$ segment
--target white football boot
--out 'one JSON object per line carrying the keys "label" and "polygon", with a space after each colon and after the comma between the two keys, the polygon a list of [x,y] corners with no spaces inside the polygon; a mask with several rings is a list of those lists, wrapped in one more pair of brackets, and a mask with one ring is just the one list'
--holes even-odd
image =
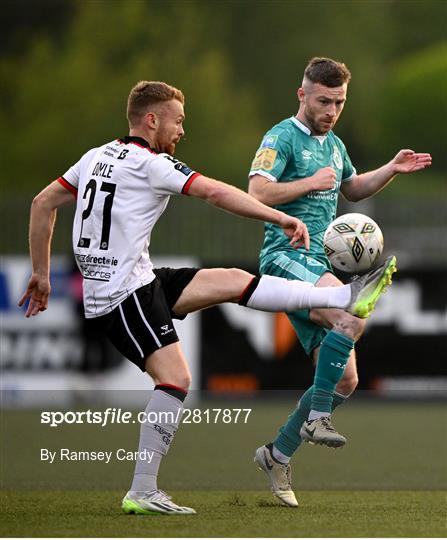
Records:
{"label": "white football boot", "polygon": [[147,515],[158,514],[181,515],[192,514],[197,514],[194,509],[187,507],[179,506],[172,502],[171,497],[159,489],[154,491],[144,492],[133,492],[129,491],[124,498],[122,502],[122,510],[128,514],[143,514]]}
{"label": "white football boot", "polygon": [[303,441],[313,444],[319,444],[334,448],[344,446],[347,439],[336,431],[331,422],[331,416],[325,416],[317,419],[304,422],[300,430],[300,435]]}
{"label": "white football boot", "polygon": [[298,502],[292,489],[291,480],[291,468],[290,464],[282,464],[273,459],[270,450],[271,444],[260,447],[256,451],[254,461],[258,466],[258,468],[266,473],[270,481],[272,493],[282,502],[286,505],[292,507],[298,507]]}

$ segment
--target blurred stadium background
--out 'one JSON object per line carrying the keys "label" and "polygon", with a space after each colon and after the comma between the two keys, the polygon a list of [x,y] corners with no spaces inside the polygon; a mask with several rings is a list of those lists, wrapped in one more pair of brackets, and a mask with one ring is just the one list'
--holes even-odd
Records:
{"label": "blurred stadium background", "polygon": [[[69,168],[88,149],[126,133],[125,105],[130,87],[140,79],[164,80],[182,89],[186,96],[186,137],[177,150],[177,157],[199,171],[246,189],[249,165],[263,133],[272,125],[297,111],[296,91],[308,58],[318,55],[344,60],[353,74],[347,105],[335,131],[344,141],[359,172],[380,166],[402,147],[432,153],[432,169],[399,179],[373,199],[353,206],[340,202],[339,213],[354,211],[366,213],[379,223],[385,235],[385,253],[397,253],[400,271],[392,288],[380,304],[359,347],[361,382],[359,396],[417,401],[440,400],[446,396],[447,310],[447,190],[446,186],[447,94],[447,5],[444,0],[316,1],[141,1],[5,0],[2,4],[2,46],[0,52],[1,185],[0,211],[2,217],[0,289],[2,398],[4,407],[23,407],[50,400],[55,405],[87,402],[92,390],[98,403],[98,389],[146,388],[149,383],[130,365],[84,331],[79,313],[79,287],[71,254],[71,209],[59,213],[53,245],[53,295],[49,310],[34,321],[25,321],[16,303],[28,279],[27,238],[29,207],[34,194]],[[207,399],[227,395],[266,398],[265,391],[289,390],[278,397],[289,402],[275,421],[267,415],[258,425],[270,426],[270,435],[300,392],[312,381],[312,369],[283,316],[257,313],[229,304],[189,317],[180,331],[194,373],[194,389],[207,391]],[[263,225],[227,215],[199,201],[174,197],[152,237],[151,254],[161,264],[236,265],[255,272]],[[446,484],[445,452],[446,434],[444,421],[436,472],[432,483],[395,483],[392,487],[438,489]],[[439,437],[439,423],[426,427]],[[374,486],[369,476],[364,484]]]}

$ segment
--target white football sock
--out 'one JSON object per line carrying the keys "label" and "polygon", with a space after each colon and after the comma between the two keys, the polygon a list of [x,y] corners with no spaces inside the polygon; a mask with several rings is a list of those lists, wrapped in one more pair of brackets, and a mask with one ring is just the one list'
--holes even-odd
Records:
{"label": "white football sock", "polygon": [[163,457],[167,452],[178,428],[183,409],[183,401],[169,394],[169,389],[165,391],[156,388],[145,410],[147,421],[143,422],[140,427],[139,455],[136,462],[134,476],[131,488],[131,493],[157,490],[157,479],[160,463]]}
{"label": "white football sock", "polygon": [[279,462],[283,464],[287,464],[289,463],[291,458],[287,456],[284,454],[273,445],[272,448],[272,454],[275,459]]}
{"label": "white football sock", "polygon": [[350,285],[344,285],[336,287],[315,287],[313,284],[296,280],[288,280],[274,276],[263,275],[246,304],[246,306],[254,309],[271,312],[283,311],[286,312],[291,312],[302,309],[323,308],[346,308],[350,302],[351,296],[351,289]]}
{"label": "white football sock", "polygon": [[329,417],[330,415],[330,413],[321,411],[311,410],[309,414],[308,421],[316,420],[316,419],[324,417]]}

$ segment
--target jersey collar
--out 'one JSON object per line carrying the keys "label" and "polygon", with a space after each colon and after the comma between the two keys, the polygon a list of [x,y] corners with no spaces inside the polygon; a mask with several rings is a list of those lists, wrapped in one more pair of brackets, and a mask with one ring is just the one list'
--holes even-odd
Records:
{"label": "jersey collar", "polygon": [[290,119],[298,128],[306,134],[310,136],[311,134],[311,130],[300,121],[294,116],[293,115]]}
{"label": "jersey collar", "polygon": [[316,139],[321,143],[319,144],[323,144],[327,137],[327,135],[315,135],[315,136],[311,134],[311,130],[306,126],[299,120],[294,116],[293,115],[290,119],[298,128],[306,134]]}
{"label": "jersey collar", "polygon": [[143,138],[138,136],[134,136],[126,135],[125,137],[121,137],[119,140],[125,144],[134,143],[145,148],[147,148],[152,151],[152,152],[157,153],[154,149],[151,148],[149,143]]}

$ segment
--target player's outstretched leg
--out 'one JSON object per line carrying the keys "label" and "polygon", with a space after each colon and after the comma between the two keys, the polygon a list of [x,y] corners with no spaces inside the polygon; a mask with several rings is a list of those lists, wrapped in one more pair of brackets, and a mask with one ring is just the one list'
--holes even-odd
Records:
{"label": "player's outstretched leg", "polygon": [[367,274],[356,279],[351,282],[351,300],[346,310],[353,315],[362,318],[367,318],[373,311],[378,300],[382,293],[386,292],[386,287],[392,283],[392,274],[397,271],[396,256],[389,256],[381,265]]}
{"label": "player's outstretched leg", "polygon": [[289,464],[283,464],[276,460],[272,452],[273,448],[273,444],[268,444],[257,449],[255,455],[254,462],[258,465],[259,469],[265,472],[269,478],[273,494],[282,502],[286,505],[292,507],[296,507],[299,506],[292,488],[291,481],[291,469]]}
{"label": "player's outstretched leg", "polygon": [[253,309],[273,312],[278,311],[292,312],[303,309],[328,308],[338,308],[360,318],[366,318],[370,316],[380,296],[391,283],[392,274],[396,271],[396,256],[389,256],[382,265],[365,275],[354,280],[348,285],[343,285],[336,287],[314,287],[311,283],[295,280],[287,280],[274,276],[264,275],[260,278],[254,278],[239,299],[239,303]]}

